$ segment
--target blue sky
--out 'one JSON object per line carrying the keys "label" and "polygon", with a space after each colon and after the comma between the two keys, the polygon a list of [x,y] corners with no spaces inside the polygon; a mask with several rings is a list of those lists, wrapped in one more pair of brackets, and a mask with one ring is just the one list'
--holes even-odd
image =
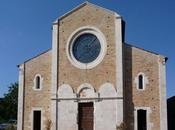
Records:
{"label": "blue sky", "polygon": [[[50,48],[51,48],[51,26],[53,21],[57,18],[81,3],[85,0],[0,0],[0,97],[2,97],[4,93],[6,93],[10,84],[18,80],[18,70],[17,65],[30,58]],[[90,0],[88,1],[98,5],[109,9],[114,11],[118,13],[122,16],[126,23],[126,42],[148,50],[156,52],[163,55],[167,56],[169,59],[167,63],[167,96],[169,97],[175,95],[175,0],[110,0]]]}

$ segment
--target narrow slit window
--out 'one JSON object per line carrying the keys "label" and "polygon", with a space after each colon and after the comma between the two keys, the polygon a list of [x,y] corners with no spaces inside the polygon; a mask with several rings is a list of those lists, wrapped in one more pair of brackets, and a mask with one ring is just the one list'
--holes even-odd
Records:
{"label": "narrow slit window", "polygon": [[137,113],[137,127],[138,129],[136,130],[147,130],[147,118],[146,114],[147,116],[147,111],[145,110],[138,110]]}
{"label": "narrow slit window", "polygon": [[139,89],[143,89],[143,75],[139,75],[138,80],[139,80],[138,87],[139,85]]}
{"label": "narrow slit window", "polygon": [[33,130],[41,130],[41,111],[40,110],[37,110],[33,111]]}
{"label": "narrow slit window", "polygon": [[40,89],[40,84],[41,80],[40,82],[40,76],[37,76],[36,79],[36,89]]}

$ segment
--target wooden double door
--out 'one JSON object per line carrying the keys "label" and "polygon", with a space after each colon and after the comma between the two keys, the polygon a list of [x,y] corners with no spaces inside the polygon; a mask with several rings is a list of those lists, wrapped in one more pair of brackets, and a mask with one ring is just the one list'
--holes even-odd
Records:
{"label": "wooden double door", "polygon": [[78,106],[78,130],[93,130],[94,118],[94,106],[92,102],[88,103],[79,103]]}

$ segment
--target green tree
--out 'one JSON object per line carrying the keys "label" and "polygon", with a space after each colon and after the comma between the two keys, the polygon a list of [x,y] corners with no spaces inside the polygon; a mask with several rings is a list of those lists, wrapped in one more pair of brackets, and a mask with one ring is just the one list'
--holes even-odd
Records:
{"label": "green tree", "polygon": [[4,122],[5,120],[5,108],[4,99],[2,97],[0,100],[0,123]]}
{"label": "green tree", "polygon": [[14,83],[10,85],[9,88],[8,93],[6,94],[4,94],[4,98],[2,100],[1,98],[0,107],[0,122],[8,121],[10,119],[17,119],[17,113],[18,97],[18,83]]}

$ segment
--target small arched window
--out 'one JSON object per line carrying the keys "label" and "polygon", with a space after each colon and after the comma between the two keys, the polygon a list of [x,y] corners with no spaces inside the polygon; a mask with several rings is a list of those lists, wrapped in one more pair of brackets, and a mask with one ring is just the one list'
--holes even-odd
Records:
{"label": "small arched window", "polygon": [[43,79],[40,74],[37,74],[36,76],[35,74],[34,83],[33,89],[36,90],[41,90],[42,89],[42,85]]}
{"label": "small arched window", "polygon": [[147,85],[149,82],[148,81],[148,77],[142,72],[141,72],[136,75],[138,76],[136,76],[134,81],[136,85],[137,90],[142,91],[146,89]]}
{"label": "small arched window", "polygon": [[143,89],[144,87],[144,85],[143,82],[144,84],[143,79],[143,75],[141,73],[138,78],[138,89]]}
{"label": "small arched window", "polygon": [[40,84],[41,81],[40,76],[36,76],[36,89],[40,89],[41,85],[40,87],[41,82]]}

